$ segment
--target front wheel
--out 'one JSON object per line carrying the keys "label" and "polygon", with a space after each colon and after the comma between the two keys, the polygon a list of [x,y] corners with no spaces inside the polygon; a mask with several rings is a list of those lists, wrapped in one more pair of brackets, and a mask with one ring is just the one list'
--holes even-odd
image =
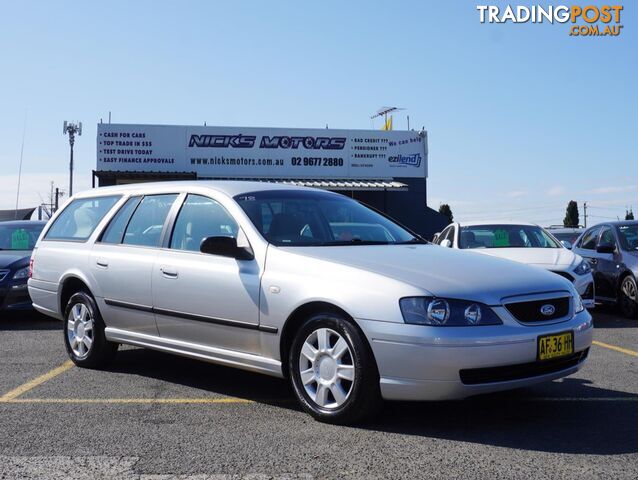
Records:
{"label": "front wheel", "polygon": [[100,368],[105,366],[114,358],[119,345],[106,340],[103,321],[94,299],[87,292],[78,292],[71,296],[65,310],[64,335],[65,347],[70,358],[77,366],[91,368]]}
{"label": "front wheel", "polygon": [[318,420],[330,423],[342,424],[355,422],[371,415],[381,406],[381,398],[379,388],[379,377],[372,353],[363,336],[355,326],[336,313],[316,315],[308,319],[298,331],[293,341],[289,359],[289,371],[294,392],[304,410]]}
{"label": "front wheel", "polygon": [[620,289],[619,296],[619,307],[622,314],[627,318],[633,319],[638,317],[638,289],[635,278],[630,275],[623,279]]}

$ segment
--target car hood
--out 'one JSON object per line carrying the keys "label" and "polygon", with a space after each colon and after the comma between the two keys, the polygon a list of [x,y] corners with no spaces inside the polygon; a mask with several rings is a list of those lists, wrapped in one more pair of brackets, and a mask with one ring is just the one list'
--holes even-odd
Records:
{"label": "car hood", "polygon": [[28,264],[30,257],[32,252],[28,250],[0,250],[0,268],[6,268],[11,266],[15,263],[18,263],[23,260],[25,264]]}
{"label": "car hood", "polygon": [[489,249],[483,248],[472,249],[473,252],[514,261],[531,265],[542,266],[546,268],[561,267],[567,267],[573,264],[576,260],[576,256],[572,251],[562,248],[493,248]]}
{"label": "car hood", "polygon": [[435,296],[470,300],[493,305],[500,304],[503,297],[561,290],[572,291],[570,282],[559,276],[541,269],[484,255],[429,245],[369,245],[371,246],[319,247],[310,247],[282,248],[290,252],[331,262],[335,262],[395,279],[425,290]]}

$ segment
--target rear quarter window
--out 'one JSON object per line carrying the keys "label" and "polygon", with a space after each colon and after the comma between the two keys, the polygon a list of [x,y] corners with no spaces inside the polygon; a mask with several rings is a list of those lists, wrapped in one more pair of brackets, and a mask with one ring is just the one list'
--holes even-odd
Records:
{"label": "rear quarter window", "polygon": [[60,214],[56,219],[47,232],[44,238],[46,240],[69,241],[86,241],[93,232],[99,223],[121,197],[119,194],[114,196],[108,196],[78,199],[72,201]]}

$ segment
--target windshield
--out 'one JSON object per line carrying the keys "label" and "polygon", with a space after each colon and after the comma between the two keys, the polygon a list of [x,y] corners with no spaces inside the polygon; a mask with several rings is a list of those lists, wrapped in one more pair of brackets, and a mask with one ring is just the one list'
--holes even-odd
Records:
{"label": "windshield", "polygon": [[621,245],[623,250],[630,251],[638,251],[638,222],[637,224],[621,225],[617,227],[618,234]]}
{"label": "windshield", "polygon": [[40,234],[44,227],[44,224],[4,224],[0,223],[0,250],[33,250],[36,242]]}
{"label": "windshield", "polygon": [[237,195],[235,199],[267,241],[277,246],[318,246],[417,243],[421,241],[398,225],[383,216],[351,199],[335,193],[297,190],[270,190]]}
{"label": "windshield", "polygon": [[482,225],[474,226],[462,227],[460,231],[459,247],[464,249],[481,248],[560,248],[559,244],[544,230],[538,226],[516,225]]}

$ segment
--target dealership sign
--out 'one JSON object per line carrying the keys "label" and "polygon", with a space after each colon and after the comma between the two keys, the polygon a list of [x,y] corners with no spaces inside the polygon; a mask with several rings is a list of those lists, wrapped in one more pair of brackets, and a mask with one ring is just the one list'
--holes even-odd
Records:
{"label": "dealership sign", "polygon": [[195,172],[199,178],[328,178],[385,179],[397,177],[423,177],[427,176],[427,138],[424,132],[400,131],[260,128],[238,127],[140,125],[127,124],[98,124],[97,145],[97,171],[155,172]]}

